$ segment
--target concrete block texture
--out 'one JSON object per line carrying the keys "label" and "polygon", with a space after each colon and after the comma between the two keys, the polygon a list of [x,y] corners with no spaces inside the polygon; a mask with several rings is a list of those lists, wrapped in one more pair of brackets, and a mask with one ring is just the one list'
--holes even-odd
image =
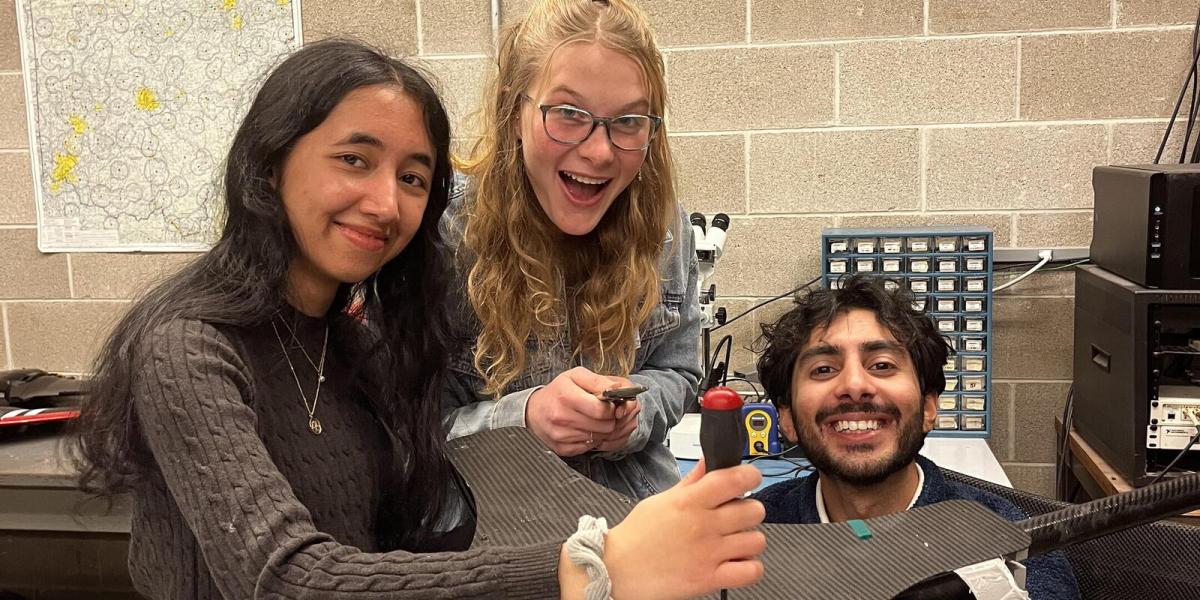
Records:
{"label": "concrete block texture", "polygon": [[746,212],[746,186],[745,135],[671,136],[670,145],[677,176],[677,195],[687,212],[701,212],[707,215],[723,212],[733,214]]}
{"label": "concrete block texture", "polygon": [[746,40],[746,0],[706,0],[702,2],[691,0],[640,0],[639,5],[648,16],[654,31],[656,43],[662,48],[681,46],[742,43]]}
{"label": "concrete block texture", "polygon": [[19,71],[21,67],[15,0],[0,0],[0,71]]}
{"label": "concrete block texture", "polygon": [[830,124],[834,117],[834,50],[828,46],[800,47],[713,49],[671,51],[666,55],[670,101],[668,124],[673,131],[718,131],[789,128]]}
{"label": "concrete block texture", "polygon": [[45,370],[78,373],[89,371],[96,354],[112,328],[131,304],[124,301],[49,301],[12,303],[7,305],[9,341],[14,368],[40,368]]}
{"label": "concrete block texture", "polygon": [[992,32],[1026,31],[1094,27],[1108,27],[1111,22],[1111,0],[929,0],[929,30],[931,34],[950,34]]}
{"label": "concrete block texture", "polygon": [[36,245],[36,231],[32,229],[0,229],[0,281],[5,282],[0,288],[0,298],[9,299],[50,298],[61,298],[70,296],[66,255],[60,254],[43,254],[38,251]]}
{"label": "concrete block texture", "polygon": [[304,0],[302,14],[304,40],[308,42],[333,36],[349,36],[372,44],[391,54],[404,56],[416,54],[418,50],[417,35],[416,0],[360,0],[349,6],[342,0]]}
{"label": "concrete block texture", "polygon": [[840,48],[840,123],[847,124],[967,123],[1004,121],[1016,118],[1017,81],[1017,40],[1009,38],[971,38],[948,40],[890,41],[851,43]]}
{"label": "concrete block texture", "polygon": [[1089,208],[1092,203],[1091,177],[1092,167],[1107,163],[1107,133],[1104,125],[1034,125],[967,128],[930,128],[928,135],[928,206],[931,210]]}
{"label": "concrete block texture", "polygon": [[1011,384],[993,382],[992,401],[992,433],[988,440],[989,447],[998,461],[1004,462],[1012,460],[1014,450],[1013,445],[1013,390]]}
{"label": "concrete block texture", "polygon": [[32,174],[29,151],[0,152],[0,180],[3,184],[3,189],[0,193],[0,224],[33,224],[36,220]]}
{"label": "concrete block texture", "polygon": [[1091,211],[1059,213],[1054,212],[1038,213],[1017,213],[1015,217],[1017,234],[1014,247],[1033,248],[1076,247],[1089,247],[1091,242],[1093,220]]}
{"label": "concrete block texture", "polygon": [[1067,380],[1072,377],[1073,315],[1073,298],[995,297],[993,310],[994,326],[993,377],[1003,379]]}
{"label": "concrete block texture", "polygon": [[442,53],[457,54],[488,53],[492,47],[491,3],[487,0],[422,0],[419,7],[422,25],[421,36],[421,50],[423,54],[437,54]]}
{"label": "concrete block texture", "polygon": [[882,129],[768,134],[750,135],[750,166],[749,205],[751,213],[844,213],[916,210],[920,209],[920,135],[916,129]]}
{"label": "concrete block texture", "polygon": [[1016,382],[1011,384],[1014,391],[1013,407],[1015,426],[1011,434],[1014,439],[1014,462],[1053,463],[1057,452],[1056,443],[1055,417],[1062,414],[1070,384],[1067,380],[1060,382]]}
{"label": "concrete block texture", "polygon": [[1021,118],[1033,120],[1169,116],[1190,61],[1190,32],[1181,30],[1156,31],[1127,31],[1036,36],[1021,38]]}
{"label": "concrete block texture", "polygon": [[1197,19],[1197,7],[1194,3],[1181,0],[1113,0],[1115,3],[1118,27],[1179,24],[1192,23]]}
{"label": "concrete block texture", "polygon": [[[1168,121],[1153,121],[1151,122],[1115,123],[1111,126],[1111,148],[1108,164],[1148,164],[1153,162],[1167,129]],[[1161,158],[1161,163],[1179,163],[1183,144],[1183,138],[1186,132],[1186,118],[1175,121]],[[1195,142],[1194,136],[1185,156],[1190,158]],[[1190,101],[1185,97],[1185,103]],[[1180,110],[1186,110],[1186,106]]]}
{"label": "concrete block texture", "polygon": [[0,74],[0,149],[19,149],[28,148],[29,144],[23,81],[19,73]]}
{"label": "concrete block texture", "polygon": [[923,0],[860,0],[853,2],[833,0],[798,1],[750,2],[752,30],[751,37],[753,42],[780,42],[819,39],[846,39],[922,35],[923,29]]}

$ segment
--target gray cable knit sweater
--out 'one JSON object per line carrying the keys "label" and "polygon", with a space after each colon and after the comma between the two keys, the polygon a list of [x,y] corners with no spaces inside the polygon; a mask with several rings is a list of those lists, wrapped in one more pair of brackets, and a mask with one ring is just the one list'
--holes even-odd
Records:
{"label": "gray cable knit sweater", "polygon": [[[323,435],[313,436],[308,429],[308,415],[270,324],[248,329],[218,328],[202,322],[177,320],[160,327],[138,352],[140,365],[134,387],[133,407],[142,435],[158,466],[136,489],[129,563],[132,578],[140,593],[155,599],[346,598],[556,598],[559,543],[525,548],[484,548],[452,553],[416,554],[402,551],[378,552],[375,535],[382,463],[388,447],[384,430],[348,382],[351,357],[338,356],[332,341],[316,415],[324,427]],[[297,336],[314,361],[319,358],[324,321],[296,315]],[[315,370],[295,345],[289,356],[311,402],[316,382]],[[279,327],[285,342],[291,343],[286,329]]]}

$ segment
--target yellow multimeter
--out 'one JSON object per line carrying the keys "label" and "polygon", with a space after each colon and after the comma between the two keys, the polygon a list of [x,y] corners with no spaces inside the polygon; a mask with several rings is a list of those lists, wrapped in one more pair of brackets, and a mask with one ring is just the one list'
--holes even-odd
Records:
{"label": "yellow multimeter", "polygon": [[744,452],[745,456],[759,456],[771,454],[778,454],[782,452],[778,428],[778,414],[774,406],[768,403],[750,403],[743,406],[742,413],[742,420],[746,433],[747,445]]}

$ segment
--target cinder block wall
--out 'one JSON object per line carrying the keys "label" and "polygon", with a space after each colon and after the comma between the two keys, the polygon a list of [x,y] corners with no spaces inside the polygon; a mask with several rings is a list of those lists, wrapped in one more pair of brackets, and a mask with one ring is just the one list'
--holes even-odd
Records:
{"label": "cinder block wall", "polygon": [[[730,315],[818,274],[819,234],[823,227],[925,224],[972,224],[993,227],[1000,247],[1084,247],[1090,242],[1091,205],[1090,169],[1097,164],[1150,162],[1187,66],[1195,2],[1183,0],[687,0],[643,0],[666,54],[671,104],[667,123],[679,165],[682,200],[689,211],[726,212],[733,216],[725,258],[718,266],[717,284]],[[35,217],[14,0],[0,0],[0,365],[84,372],[99,339],[137,292],[187,259],[186,255],[39,254],[35,245]],[[1053,416],[1060,412],[1071,375],[1073,276],[1062,273],[1037,275],[997,296],[995,451],[1017,487],[1049,494],[1053,477]],[[304,0],[305,39],[349,33],[402,55],[417,56],[439,77],[451,112],[461,121],[476,107],[493,37],[489,0],[358,0],[351,11],[340,0]],[[727,328],[735,334],[735,367],[753,362],[745,347],[760,323],[783,310],[782,301]],[[501,0],[501,23],[524,10],[528,2]]]}

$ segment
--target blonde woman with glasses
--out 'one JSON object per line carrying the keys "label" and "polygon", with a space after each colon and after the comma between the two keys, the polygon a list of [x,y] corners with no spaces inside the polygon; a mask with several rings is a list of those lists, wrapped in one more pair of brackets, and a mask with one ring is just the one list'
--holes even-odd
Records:
{"label": "blonde woman with glasses", "polygon": [[[548,0],[535,3],[525,17],[501,32],[496,69],[488,85],[480,119],[482,135],[460,168],[466,174],[443,222],[449,241],[457,246],[463,349],[452,362],[452,381],[445,401],[450,438],[507,426],[525,426],[577,471],[605,486],[637,499],[665,490],[679,480],[679,471],[664,439],[697,392],[700,375],[697,270],[691,229],[675,196],[672,162],[662,118],[666,105],[663,62],[643,12],[629,1]],[[606,401],[603,392],[616,388],[642,392],[628,401]]]}

